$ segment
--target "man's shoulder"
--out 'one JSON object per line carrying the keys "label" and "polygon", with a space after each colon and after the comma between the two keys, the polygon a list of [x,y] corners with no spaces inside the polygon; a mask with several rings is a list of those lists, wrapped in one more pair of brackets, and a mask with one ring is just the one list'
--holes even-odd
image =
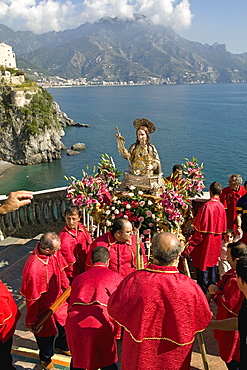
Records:
{"label": "man's shoulder", "polygon": [[104,281],[107,280],[110,282],[116,281],[120,283],[123,279],[121,275],[118,273],[109,269],[108,267],[104,266],[98,266],[96,267],[92,266],[91,268],[77,276],[74,280],[73,283],[79,285],[84,282],[88,282],[90,285],[96,278],[95,282],[99,281],[103,279]]}
{"label": "man's shoulder", "polygon": [[176,286],[177,291],[178,295],[183,294],[185,297],[190,296],[204,296],[204,295],[199,285],[191,278],[177,271],[177,273],[157,273],[157,271],[150,271],[147,267],[146,269],[135,271],[126,276],[123,280],[123,290],[127,287],[131,292],[135,291],[140,293],[142,295],[144,291],[148,294],[151,285],[152,283],[152,290],[156,289],[157,293],[163,291],[168,293],[174,291],[174,286]]}
{"label": "man's shoulder", "polygon": [[108,233],[103,234],[95,239],[92,243],[91,246],[93,249],[98,246],[108,247],[111,237],[110,232],[106,232]]}
{"label": "man's shoulder", "polygon": [[221,195],[224,194],[226,194],[230,192],[231,190],[230,186],[226,186],[228,187],[224,187],[222,190]]}

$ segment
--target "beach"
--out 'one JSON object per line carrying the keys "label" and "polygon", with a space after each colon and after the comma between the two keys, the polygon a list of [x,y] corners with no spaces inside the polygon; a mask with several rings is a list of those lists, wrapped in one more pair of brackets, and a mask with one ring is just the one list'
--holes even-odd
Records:
{"label": "beach", "polygon": [[[17,166],[13,164],[12,163],[1,160],[0,161],[0,182],[2,178],[6,178],[5,179],[12,173],[12,170]],[[2,194],[1,187],[1,183],[0,186],[0,194]]]}

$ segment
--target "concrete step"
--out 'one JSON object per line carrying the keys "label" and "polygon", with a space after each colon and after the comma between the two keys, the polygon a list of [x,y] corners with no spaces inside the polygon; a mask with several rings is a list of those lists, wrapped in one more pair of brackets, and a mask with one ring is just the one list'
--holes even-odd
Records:
{"label": "concrete step", "polygon": [[[16,367],[16,370],[27,369],[36,369],[34,370],[42,369],[39,358],[38,354],[38,350],[28,349],[28,348],[12,346],[12,354],[14,366]],[[52,359],[53,363],[54,363],[55,369],[69,370],[70,366],[70,357],[68,357],[61,355],[55,354]]]}

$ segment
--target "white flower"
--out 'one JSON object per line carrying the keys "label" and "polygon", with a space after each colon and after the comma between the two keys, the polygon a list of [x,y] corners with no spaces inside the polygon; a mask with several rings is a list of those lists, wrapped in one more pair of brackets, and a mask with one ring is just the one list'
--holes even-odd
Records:
{"label": "white flower", "polygon": [[128,193],[129,198],[130,197],[134,197],[134,193]]}
{"label": "white flower", "polygon": [[134,190],[136,187],[132,185],[132,186],[129,187],[130,190]]}
{"label": "white flower", "polygon": [[148,200],[148,205],[152,205],[154,203],[150,200]]}
{"label": "white flower", "polygon": [[111,226],[111,222],[108,220],[106,220],[106,224],[107,228],[109,226]]}
{"label": "white flower", "polygon": [[126,209],[130,209],[131,207],[130,203],[129,205],[128,203],[126,206]]}
{"label": "white flower", "polygon": [[114,210],[115,210],[115,206],[112,206],[111,209]]}
{"label": "white flower", "polygon": [[138,191],[138,195],[143,195],[143,192],[142,191]]}
{"label": "white flower", "polygon": [[106,210],[105,213],[107,215],[109,215],[111,213],[110,210]]}
{"label": "white flower", "polygon": [[115,214],[119,214],[119,210],[117,208],[114,212]]}

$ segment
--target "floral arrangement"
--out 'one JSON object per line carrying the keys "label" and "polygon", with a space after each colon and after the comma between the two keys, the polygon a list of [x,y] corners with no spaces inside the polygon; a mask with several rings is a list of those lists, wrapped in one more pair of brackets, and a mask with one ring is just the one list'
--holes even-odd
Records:
{"label": "floral arrangement", "polygon": [[203,189],[205,187],[204,184],[205,177],[202,171],[203,167],[203,163],[202,162],[199,166],[198,162],[196,158],[192,157],[192,159],[190,162],[186,157],[185,159],[186,163],[181,165],[185,168],[184,169],[183,173],[186,181],[186,186],[187,196],[189,197],[193,197],[197,195],[202,195]]}
{"label": "floral arrangement", "polygon": [[93,171],[94,173],[93,175],[89,175],[83,169],[82,174],[82,179],[78,180],[73,177],[65,177],[66,180],[71,182],[67,189],[67,197],[76,205],[92,214],[96,214],[104,205],[110,204],[111,200],[111,191],[115,189],[119,182],[118,180],[122,173],[116,169],[113,159],[106,154],[102,154],[101,162],[98,165],[98,170],[95,174],[95,167]]}
{"label": "floral arrangement", "polygon": [[73,177],[66,178],[70,183],[67,189],[67,197],[71,200],[73,204],[77,205],[82,209],[86,209],[96,222],[103,226],[110,227],[115,219],[119,217],[125,217],[137,227],[141,227],[143,234],[147,235],[161,229],[169,231],[177,228],[184,220],[183,213],[187,206],[186,199],[174,188],[163,190],[159,197],[145,194],[139,189],[133,186],[127,191],[117,191],[121,172],[116,169],[113,161],[109,156],[105,154],[98,165],[98,169],[96,174],[90,176],[84,170],[81,181]]}
{"label": "floral arrangement", "polygon": [[153,197],[145,194],[137,188],[131,185],[129,192],[122,192],[120,196],[114,196],[112,199],[111,204],[107,205],[105,211],[106,216],[105,221],[105,225],[109,227],[117,217],[124,217],[135,224],[137,227],[141,225],[144,235],[160,229],[170,230],[179,226],[183,222],[182,207],[187,207],[187,204],[183,201],[182,197],[172,190],[171,191],[162,193],[160,197]]}
{"label": "floral arrangement", "polygon": [[169,181],[165,178],[165,187],[167,191],[174,190],[178,192],[184,199],[202,195],[204,184],[205,177],[202,171],[203,167],[203,162],[199,165],[196,158],[192,157],[191,161],[190,159],[185,158],[186,163],[181,165],[184,167],[183,173],[183,177],[180,179],[176,179],[176,177]]}

